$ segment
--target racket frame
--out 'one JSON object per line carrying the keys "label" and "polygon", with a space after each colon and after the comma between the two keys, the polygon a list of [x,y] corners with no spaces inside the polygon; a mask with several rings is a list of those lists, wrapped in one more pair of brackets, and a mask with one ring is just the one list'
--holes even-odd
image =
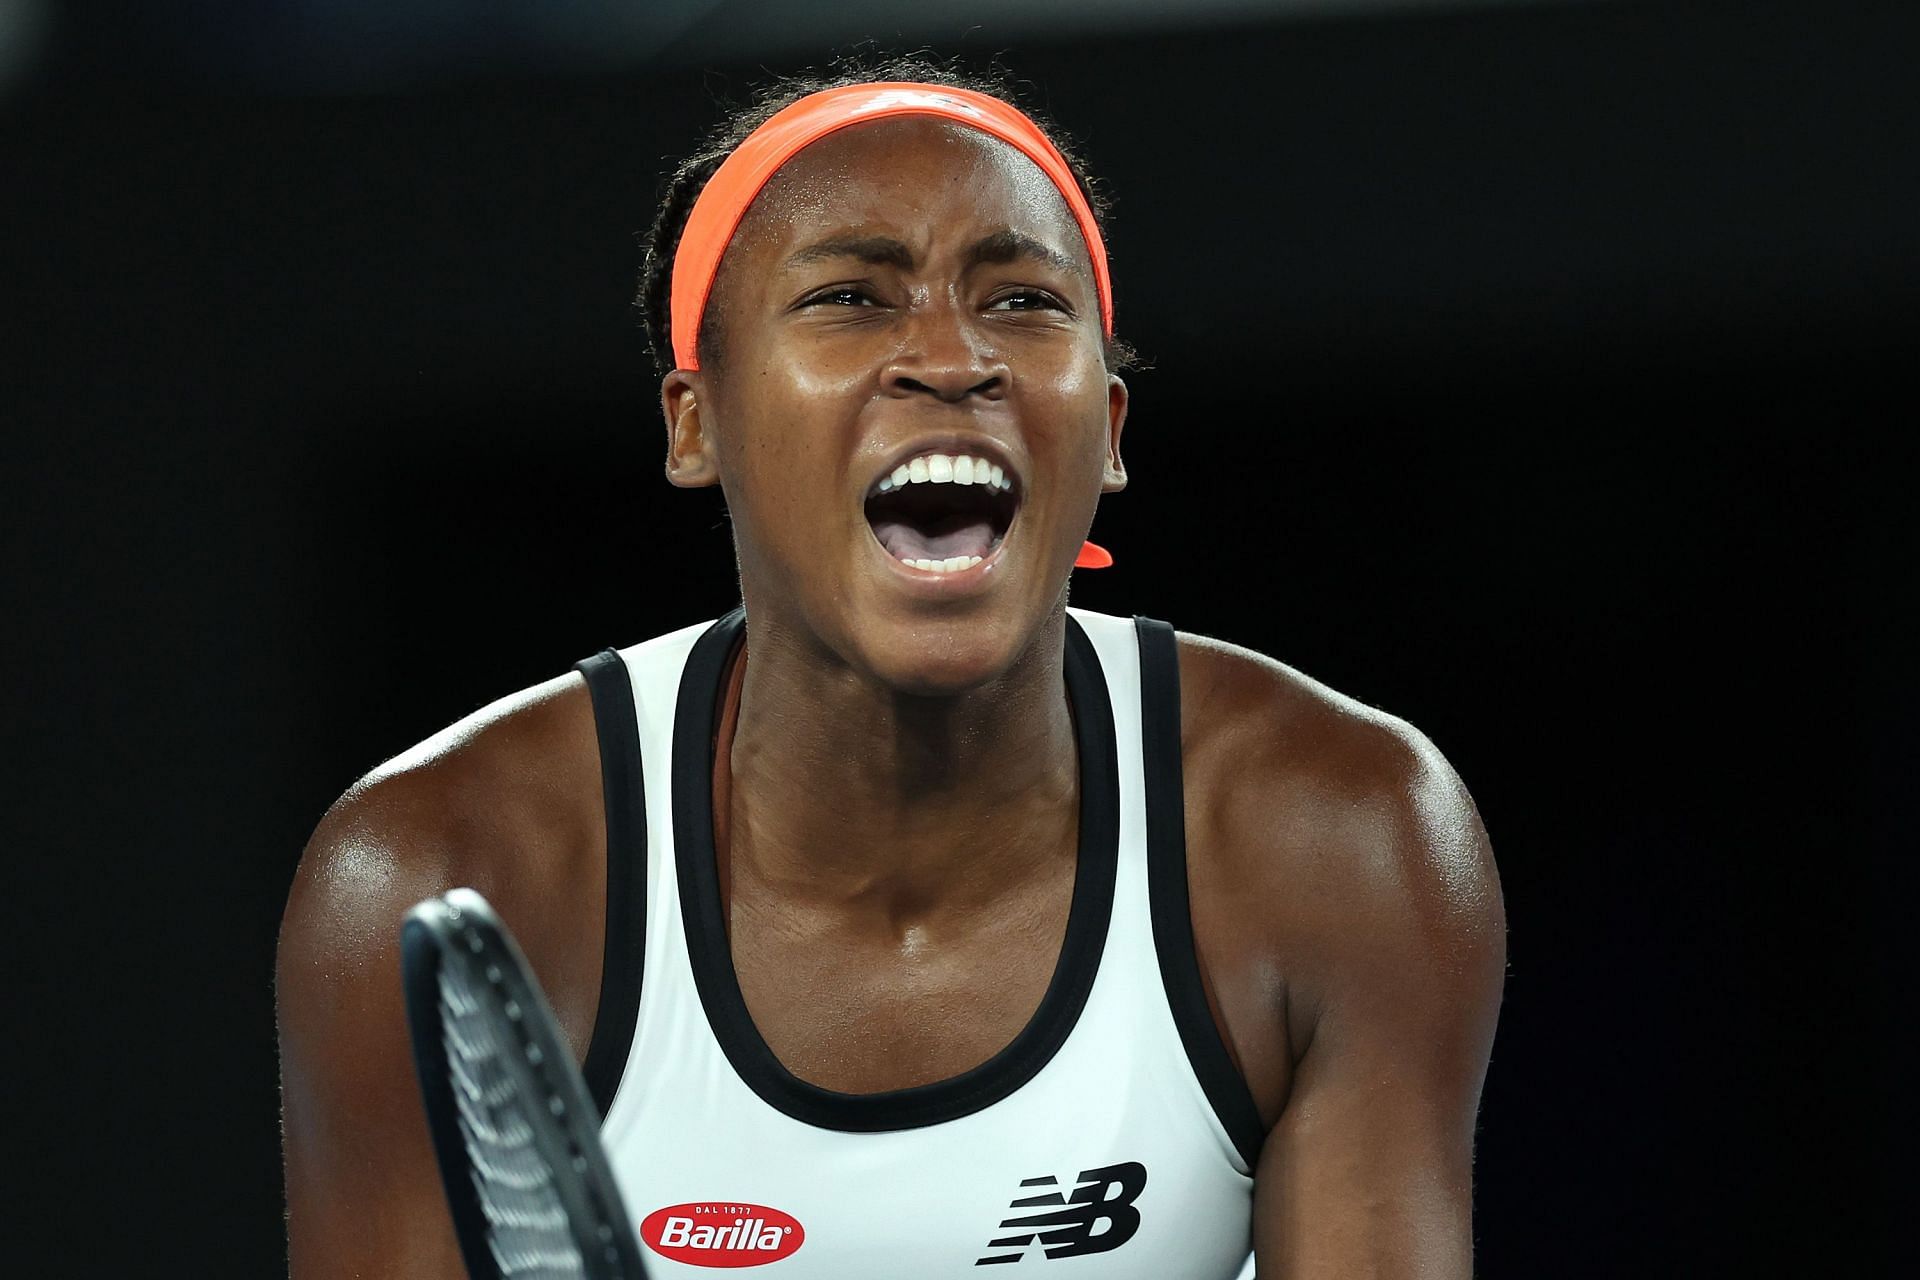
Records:
{"label": "racket frame", "polygon": [[549,1005],[517,944],[486,900],[471,889],[455,889],[412,907],[402,925],[402,969],[413,1056],[433,1145],[462,1255],[472,1280],[503,1280],[490,1244],[489,1226],[474,1180],[444,1040],[440,978],[446,964],[464,965],[475,990],[485,990],[501,1042],[508,1047],[501,1060],[525,1099],[537,1150],[553,1171],[555,1192],[564,1208],[588,1280],[640,1280],[645,1274],[638,1243],[599,1136],[600,1117]]}

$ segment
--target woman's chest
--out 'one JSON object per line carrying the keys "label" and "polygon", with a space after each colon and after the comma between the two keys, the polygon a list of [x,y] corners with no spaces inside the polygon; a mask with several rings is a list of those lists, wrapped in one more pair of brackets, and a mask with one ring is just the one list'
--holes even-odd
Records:
{"label": "woman's chest", "polygon": [[826,910],[780,900],[746,885],[737,890],[731,906],[731,955],[742,994],[759,1034],[787,1071],[810,1083],[842,1092],[873,1094],[956,1077],[985,1062],[1014,1040],[1033,1018],[1058,966],[1072,886],[1070,875],[1033,886],[1016,901],[959,915],[888,921],[867,910]]}

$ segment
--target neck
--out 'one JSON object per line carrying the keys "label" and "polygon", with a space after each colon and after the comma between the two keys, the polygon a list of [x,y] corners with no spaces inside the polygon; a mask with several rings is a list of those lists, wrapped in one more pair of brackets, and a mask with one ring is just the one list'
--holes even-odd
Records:
{"label": "neck", "polygon": [[732,875],[776,886],[783,897],[875,910],[893,921],[989,902],[1073,852],[1078,825],[1078,753],[1063,678],[1064,614],[1056,615],[1020,659],[991,683],[952,697],[917,697],[879,686],[812,642],[772,625],[757,626],[749,614],[746,670],[729,754],[728,853]]}

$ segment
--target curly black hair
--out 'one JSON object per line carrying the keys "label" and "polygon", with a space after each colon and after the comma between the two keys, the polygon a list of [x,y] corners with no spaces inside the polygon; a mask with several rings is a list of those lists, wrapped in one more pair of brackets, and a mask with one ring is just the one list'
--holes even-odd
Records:
{"label": "curly black hair", "polygon": [[[652,358],[662,377],[676,366],[672,351],[669,306],[672,262],[695,200],[726,157],[758,127],[781,110],[804,97],[826,89],[884,81],[912,81],[973,90],[1016,104],[1050,137],[1067,162],[1105,238],[1109,202],[1099,183],[1089,175],[1071,143],[1043,114],[1018,103],[1018,92],[1012,77],[999,67],[983,72],[967,68],[956,59],[940,60],[918,52],[901,54],[852,54],[835,59],[827,71],[777,79],[755,90],[749,104],[731,110],[695,152],[680,163],[666,182],[655,220],[643,240],[644,256],[636,303],[645,326]],[[695,341],[703,365],[719,363],[721,339],[715,311],[707,310]],[[1114,336],[1105,341],[1106,364],[1114,372],[1134,367],[1138,354],[1124,341]]]}

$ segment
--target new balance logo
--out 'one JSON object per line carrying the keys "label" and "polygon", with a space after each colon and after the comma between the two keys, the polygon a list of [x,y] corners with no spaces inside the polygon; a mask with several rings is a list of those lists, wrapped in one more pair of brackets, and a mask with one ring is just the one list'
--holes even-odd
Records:
{"label": "new balance logo", "polygon": [[1035,1188],[1035,1192],[1011,1200],[1010,1209],[1037,1209],[1041,1211],[1011,1217],[998,1224],[1004,1234],[990,1241],[988,1249],[1012,1249],[1005,1253],[992,1253],[976,1260],[975,1266],[1018,1262],[1036,1241],[1049,1259],[1113,1251],[1131,1239],[1140,1226],[1140,1213],[1132,1206],[1146,1185],[1147,1172],[1141,1163],[1129,1162],[1079,1172],[1077,1185],[1069,1197],[1060,1193],[1057,1177],[1045,1176],[1022,1179],[1021,1189]]}

